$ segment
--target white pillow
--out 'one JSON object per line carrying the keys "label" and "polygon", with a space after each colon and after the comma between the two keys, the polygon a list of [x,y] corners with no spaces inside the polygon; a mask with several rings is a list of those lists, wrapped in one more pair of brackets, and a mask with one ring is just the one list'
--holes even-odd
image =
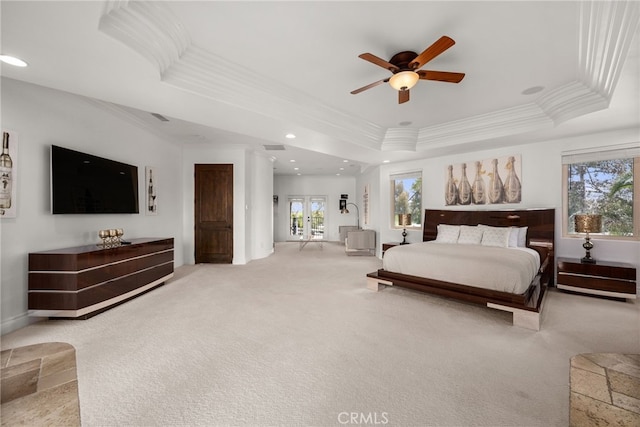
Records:
{"label": "white pillow", "polygon": [[518,241],[517,246],[520,247],[526,247],[527,239],[527,233],[528,227],[520,227],[519,230]]}
{"label": "white pillow", "polygon": [[528,227],[511,227],[510,231],[509,242],[509,247],[526,247],[526,243],[527,231]]}
{"label": "white pillow", "polygon": [[462,244],[474,244],[478,245],[482,242],[483,229],[479,227],[462,225],[460,228],[460,232],[458,238],[457,243]]}
{"label": "white pillow", "polygon": [[457,243],[458,238],[460,230],[460,226],[455,225],[439,224],[437,227],[437,231],[436,242],[441,243]]}
{"label": "white pillow", "polygon": [[508,246],[511,247],[518,247],[518,241],[519,237],[520,229],[519,227],[511,227],[510,229],[509,242]]}
{"label": "white pillow", "polygon": [[483,231],[481,244],[485,246],[509,247],[509,239],[511,231],[511,227],[494,227],[483,225],[478,225]]}

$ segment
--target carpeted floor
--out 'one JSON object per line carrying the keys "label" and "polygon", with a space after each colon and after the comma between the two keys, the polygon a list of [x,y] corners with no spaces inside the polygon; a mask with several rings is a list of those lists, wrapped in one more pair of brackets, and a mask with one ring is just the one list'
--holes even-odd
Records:
{"label": "carpeted floor", "polygon": [[85,321],[42,321],[2,337],[2,349],[49,341],[70,342],[76,349],[81,414],[83,426],[228,425],[341,425],[352,424],[422,426],[567,426],[569,421],[569,373],[571,356],[583,353],[640,353],[640,305],[552,291],[548,296],[540,333],[512,326],[509,313],[390,287],[377,293],[366,290],[365,274],[379,268],[381,261],[373,257],[347,257],[339,244],[308,245],[300,252],[298,243],[279,243],[273,256],[244,265],[201,265],[180,267],[167,285]]}

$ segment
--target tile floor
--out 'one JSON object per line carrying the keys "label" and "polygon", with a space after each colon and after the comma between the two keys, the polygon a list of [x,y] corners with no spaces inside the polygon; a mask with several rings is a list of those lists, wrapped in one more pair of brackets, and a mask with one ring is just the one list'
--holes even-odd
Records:
{"label": "tile floor", "polygon": [[32,426],[51,425],[80,426],[80,415],[75,348],[68,343],[44,343],[4,350],[0,354],[1,382],[1,425],[28,425]]}
{"label": "tile floor", "polygon": [[570,408],[570,426],[596,426],[609,425],[640,426],[640,355],[630,355],[599,353],[577,355],[571,358],[570,381],[571,385]]}

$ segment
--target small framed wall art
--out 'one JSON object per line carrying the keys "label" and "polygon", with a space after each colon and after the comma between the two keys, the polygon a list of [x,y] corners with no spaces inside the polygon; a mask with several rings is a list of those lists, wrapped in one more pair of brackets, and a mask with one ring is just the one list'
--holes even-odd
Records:
{"label": "small framed wall art", "polygon": [[145,211],[145,215],[157,215],[157,194],[158,194],[156,169],[150,166],[146,166],[145,169],[146,194]]}
{"label": "small framed wall art", "polygon": [[16,132],[7,130],[3,130],[2,151],[0,155],[0,218],[15,218],[17,210],[17,168],[18,164],[17,159],[17,145],[18,140]]}
{"label": "small framed wall art", "polygon": [[366,184],[364,188],[363,197],[364,219],[364,223],[365,225],[369,225],[370,221],[370,205],[369,207],[370,199],[369,195],[370,191],[370,184]]}

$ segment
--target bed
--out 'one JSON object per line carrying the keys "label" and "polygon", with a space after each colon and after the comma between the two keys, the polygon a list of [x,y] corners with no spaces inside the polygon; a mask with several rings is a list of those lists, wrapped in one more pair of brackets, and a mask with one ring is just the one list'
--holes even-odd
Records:
{"label": "bed", "polygon": [[[367,288],[377,291],[386,286],[398,286],[473,303],[513,313],[513,325],[539,331],[546,288],[553,284],[554,270],[554,247],[555,209],[502,210],[494,211],[462,210],[441,210],[425,209],[422,243],[395,246],[386,251],[383,260],[383,268],[367,275]],[[492,246],[490,238],[485,242],[476,241],[479,229],[489,233],[486,237],[499,240],[498,244]],[[460,242],[451,240],[447,235],[457,228],[459,233]],[[494,259],[499,261],[500,268],[490,266]],[[501,247],[507,234],[509,235],[506,247]],[[517,263],[521,267],[513,268]]]}

